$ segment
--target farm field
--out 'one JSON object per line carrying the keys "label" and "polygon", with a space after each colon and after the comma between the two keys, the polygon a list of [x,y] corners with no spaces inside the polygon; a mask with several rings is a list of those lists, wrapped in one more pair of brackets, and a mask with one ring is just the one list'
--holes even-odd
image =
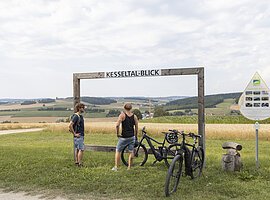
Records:
{"label": "farm field", "polygon": [[[225,139],[229,140],[238,139],[248,139],[255,140],[255,131],[252,124],[206,124],[206,139]],[[182,124],[168,123],[170,124],[164,123],[161,124],[157,123],[139,123],[139,131],[145,126],[149,134],[153,136],[160,136],[164,134],[160,133],[168,130],[173,129],[182,130],[186,132],[192,132],[197,133],[197,129],[198,125],[196,124]],[[85,125],[85,131],[90,134],[115,134],[115,122],[101,122],[97,121],[95,122],[87,122]],[[259,132],[259,138],[270,142],[270,124],[261,124]],[[59,124],[55,123],[53,124],[48,124],[48,128],[56,132],[65,132],[67,129],[67,123],[61,123]]]}
{"label": "farm field", "polygon": [[[164,163],[159,163],[152,165],[153,160],[152,155],[144,167],[135,167],[128,172],[124,166],[116,173],[110,170],[113,165],[114,159],[114,153],[96,152],[85,152],[83,168],[78,168],[73,165],[72,142],[70,135],[63,131],[65,126],[64,123],[62,129],[56,124],[51,124],[48,129],[42,132],[5,135],[0,136],[0,188],[16,191],[26,191],[30,193],[46,193],[47,197],[51,198],[55,196],[60,196],[71,199],[180,199],[192,199],[196,200],[207,199],[214,200],[219,199],[223,200],[232,199],[248,200],[255,199],[268,199],[270,190],[268,186],[270,178],[270,170],[269,149],[270,141],[265,139],[260,139],[260,160],[261,166],[259,170],[255,169],[255,143],[253,139],[246,138],[240,140],[237,135],[229,139],[241,143],[243,147],[241,154],[244,165],[243,171],[234,173],[228,173],[222,172],[220,163],[221,157],[224,152],[220,145],[228,139],[222,139],[222,134],[219,138],[209,133],[206,142],[206,154],[207,164],[202,177],[194,182],[187,177],[182,177],[182,182],[177,192],[169,198],[164,198],[164,185],[167,168]],[[99,127],[91,127],[91,124],[87,124],[86,144],[109,145],[115,145],[117,141],[115,134],[108,133],[104,130],[98,131]],[[162,140],[161,134],[152,133],[158,140]],[[155,130],[155,124],[152,128],[148,124],[149,130]],[[195,125],[190,125],[190,129],[195,128]],[[267,130],[270,127],[263,127]]]}
{"label": "farm field", "polygon": [[8,123],[6,124],[0,124],[0,130],[5,130],[20,129],[38,128],[44,128],[48,127],[48,124],[36,123],[18,123],[14,124],[12,123]]}
{"label": "farm field", "polygon": [[[14,103],[0,104],[0,122],[6,121],[15,122],[50,122],[48,123],[56,122],[60,120],[62,121],[69,117],[73,112],[73,104],[72,99],[57,99],[52,103],[39,103],[28,105],[22,105],[19,103]],[[87,107],[92,111],[86,111],[85,118],[106,118],[106,116],[110,110],[117,110],[121,111],[125,102],[132,102],[134,109],[139,109],[142,113],[146,111],[154,112],[154,107],[158,105],[163,105],[171,99],[168,98],[159,98],[150,100],[146,98],[122,98],[118,97],[120,98],[116,98],[116,102],[105,105],[98,105],[86,103]],[[206,108],[205,110],[207,116],[218,116],[235,117],[230,115],[232,109],[237,111],[237,107],[235,104],[235,99],[224,99],[224,101],[218,104],[213,108]],[[195,116],[183,116],[187,119],[191,118],[192,119],[197,117]],[[186,112],[184,110],[173,110],[169,112],[172,113],[176,111]],[[192,109],[192,112],[196,114],[198,109]],[[99,110],[103,111],[93,112],[94,109]],[[33,119],[34,116],[37,119]]]}
{"label": "farm field", "polygon": [[[215,108],[205,108],[205,114],[208,115],[217,115],[219,116],[230,115],[231,110],[239,110],[238,105],[235,104],[235,99],[225,99],[223,103],[217,104]],[[178,111],[185,112],[185,109],[181,109],[183,110],[174,110],[168,111],[171,113]],[[192,112],[197,114],[198,113],[198,109],[191,109]]]}
{"label": "farm field", "polygon": [[[206,124],[206,139],[226,139],[230,140],[235,139],[251,139],[251,140],[255,138],[255,132],[253,124]],[[197,133],[197,124],[189,124],[167,123],[145,123],[139,122],[139,130],[145,126],[149,134],[153,136],[158,136],[162,135],[161,131],[162,132],[166,131],[170,129],[184,130],[186,132],[193,132]],[[107,118],[106,117],[107,121],[101,121],[98,117],[89,122],[86,119],[85,128],[85,132],[89,134],[115,134],[115,123],[117,118]],[[68,132],[68,123],[8,123],[6,124],[0,124],[0,130],[16,129],[25,128],[38,128],[45,127],[54,132]],[[261,124],[259,131],[259,137],[265,140],[270,141],[270,134],[269,132],[270,128],[270,124]]]}
{"label": "farm field", "polygon": [[[53,123],[61,121],[65,121],[73,112],[64,111],[68,113],[64,114],[58,113],[58,117],[53,116],[47,117],[49,116],[31,116],[28,113],[28,117],[24,116],[20,117],[10,116],[9,115],[5,116],[0,116],[0,122],[8,121],[12,123],[16,122],[23,123]],[[157,117],[150,119],[146,119],[139,121],[145,123],[167,123],[190,124],[197,124],[198,116],[165,116],[163,117]],[[207,124],[254,124],[256,121],[249,120],[240,115],[235,116],[206,116],[205,120]],[[86,121],[93,122],[109,122],[107,121],[115,122],[117,117],[105,117],[106,113],[85,113],[84,116]],[[260,121],[260,124],[270,124],[270,119]],[[57,113],[57,111],[39,111],[42,112],[49,112],[53,113],[53,112]]]}

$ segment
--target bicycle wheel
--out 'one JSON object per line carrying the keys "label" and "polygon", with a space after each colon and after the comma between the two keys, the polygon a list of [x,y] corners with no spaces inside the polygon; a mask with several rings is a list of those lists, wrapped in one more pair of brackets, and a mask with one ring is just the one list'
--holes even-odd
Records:
{"label": "bicycle wheel", "polygon": [[[134,156],[132,162],[132,166],[143,166],[147,160],[148,158],[148,153],[146,147],[142,144],[138,145],[140,146],[134,148],[134,152],[133,150]],[[121,159],[124,165],[128,166],[129,152],[127,148],[128,148],[128,145],[126,145],[121,153]]]}
{"label": "bicycle wheel", "polygon": [[168,168],[170,167],[170,165],[176,154],[181,148],[181,144],[173,144],[171,145],[167,148],[165,154],[166,152],[166,155],[164,159],[164,161]]}
{"label": "bicycle wheel", "polygon": [[176,155],[172,161],[172,162],[168,170],[165,183],[165,196],[167,196],[167,197],[174,192],[176,192],[178,185],[179,184],[182,173],[183,156],[181,154],[177,154],[179,155]]}
{"label": "bicycle wheel", "polygon": [[191,178],[194,179],[201,176],[203,168],[204,160],[204,152],[203,150],[200,146],[195,149],[194,150],[192,154],[191,167],[192,171],[191,172]]}

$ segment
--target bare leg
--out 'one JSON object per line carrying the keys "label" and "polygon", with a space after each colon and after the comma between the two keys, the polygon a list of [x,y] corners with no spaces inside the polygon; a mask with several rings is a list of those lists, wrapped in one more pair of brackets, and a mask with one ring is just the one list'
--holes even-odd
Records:
{"label": "bare leg", "polygon": [[79,161],[78,158],[79,160],[78,153],[79,155],[79,150],[77,149],[75,149],[75,163],[79,163]]}
{"label": "bare leg", "polygon": [[120,152],[116,151],[115,156],[115,167],[117,167],[117,169],[120,165],[120,156],[121,156]]}
{"label": "bare leg", "polygon": [[78,163],[81,164],[82,164],[83,152],[83,150],[78,150],[78,156],[77,154],[78,158]]}
{"label": "bare leg", "polygon": [[133,151],[132,153],[131,151],[129,154],[128,167],[129,170],[131,168],[134,155]]}

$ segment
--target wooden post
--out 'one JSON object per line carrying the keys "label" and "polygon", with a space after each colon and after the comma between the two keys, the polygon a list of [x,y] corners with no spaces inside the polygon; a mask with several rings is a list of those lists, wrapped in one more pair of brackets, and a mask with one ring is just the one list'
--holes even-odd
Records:
{"label": "wooden post", "polygon": [[[73,74],[73,105],[74,103],[73,108],[75,113],[75,105],[80,102],[80,79],[75,75],[77,74]],[[76,151],[74,141],[73,142],[73,147],[74,161],[76,161]]]}
{"label": "wooden post", "polygon": [[204,98],[204,68],[202,68],[199,70],[198,77],[198,131],[201,136],[202,134],[202,138],[199,142],[199,145],[203,147],[203,148],[205,152],[205,115]]}
{"label": "wooden post", "polygon": [[80,80],[75,73],[74,75],[73,73],[73,101],[74,105],[73,106],[75,111],[75,105],[80,102]]}

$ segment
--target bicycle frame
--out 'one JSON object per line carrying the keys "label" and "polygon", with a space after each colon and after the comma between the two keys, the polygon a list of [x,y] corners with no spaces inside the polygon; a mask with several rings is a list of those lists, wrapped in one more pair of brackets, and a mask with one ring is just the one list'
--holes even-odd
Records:
{"label": "bicycle frame", "polygon": [[[176,154],[181,154],[187,163],[185,163],[185,168],[188,176],[191,169],[191,160],[196,148],[197,140],[198,136],[197,136],[194,134],[186,134],[182,132],[182,133],[179,134],[182,136],[182,141],[180,147],[180,148]],[[193,141],[193,144],[190,144],[186,142],[186,136],[191,137],[192,137]],[[190,154],[189,157],[186,157],[187,151],[189,151],[188,153]],[[191,149],[188,149],[188,147],[191,147]],[[186,160],[187,159],[189,160]]]}
{"label": "bicycle frame", "polygon": [[[164,146],[166,139],[165,141],[165,137],[163,141],[164,142],[159,142],[146,134],[146,132],[143,132],[143,136],[139,143],[139,145],[144,144],[142,143],[144,139],[145,140],[146,140],[150,148],[153,153],[153,154],[157,160],[158,155],[159,156],[157,152],[156,151],[155,147],[153,146],[152,141],[153,141],[158,144],[163,146],[162,147],[162,148],[166,146]],[[162,157],[164,158],[162,154],[162,152],[160,152]]]}
{"label": "bicycle frame", "polygon": [[[142,136],[141,138],[136,145],[134,149],[133,154],[134,158],[139,162],[139,165],[143,166],[147,160],[150,152],[154,155],[155,159],[156,160],[152,163],[154,164],[163,160],[165,160],[164,161],[168,168],[170,164],[168,160],[172,160],[174,158],[174,154],[170,158],[168,155],[168,149],[171,145],[175,145],[176,143],[173,144],[170,139],[172,136],[168,139],[167,135],[172,133],[177,134],[174,130],[168,130],[171,132],[161,132],[165,134],[162,142],[160,142],[153,138],[147,135],[147,133],[145,130],[145,126],[142,130]],[[128,164],[128,159],[124,157],[129,153],[126,149],[128,146],[127,144],[121,153],[121,158],[123,162],[127,167]],[[166,141],[170,144],[172,144],[169,146],[165,146]],[[146,147],[147,143],[148,144],[150,148],[148,150]],[[146,140],[146,142],[143,141]],[[136,159],[138,158],[140,158],[140,159]],[[143,155],[145,156],[140,156]]]}
{"label": "bicycle frame", "polygon": [[[175,131],[182,136],[182,140],[180,144],[176,145],[179,147],[174,151],[176,155],[172,161],[168,170],[165,183],[165,195],[168,196],[172,193],[176,192],[180,179],[182,175],[183,165],[184,163],[184,166],[185,174],[191,177],[191,180],[200,176],[202,172],[202,168],[204,160],[204,153],[203,149],[199,146],[197,144],[197,140],[202,137],[193,133],[185,134],[182,130],[182,132]],[[186,136],[191,137],[193,140],[193,144],[187,143],[186,140]],[[192,149],[191,151],[189,147],[193,148]]]}
{"label": "bicycle frame", "polygon": [[[194,135],[194,136],[183,133],[181,133],[182,139],[181,146],[180,150],[185,150],[185,146],[186,147],[188,146],[192,148],[192,151],[194,151],[195,147],[196,149],[196,146],[197,142],[198,144],[197,139],[196,137],[198,137]],[[185,137],[186,139],[186,136],[192,137],[193,139],[193,144],[191,144],[187,143]]]}

